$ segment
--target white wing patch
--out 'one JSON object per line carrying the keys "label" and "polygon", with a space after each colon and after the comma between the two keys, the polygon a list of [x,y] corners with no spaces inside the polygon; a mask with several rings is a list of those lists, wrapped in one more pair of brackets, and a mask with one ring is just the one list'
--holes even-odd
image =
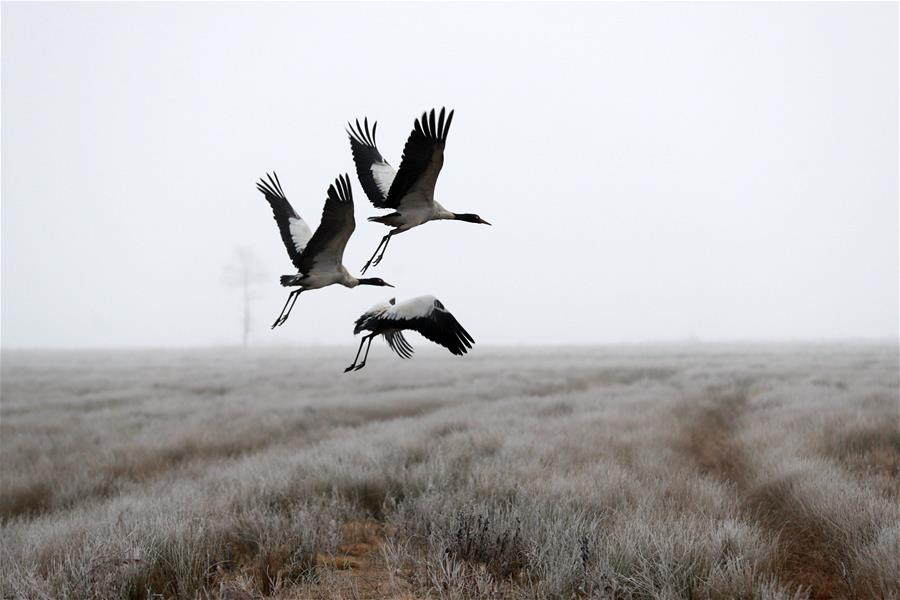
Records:
{"label": "white wing patch", "polygon": [[383,303],[378,303],[372,306],[366,313],[368,315],[375,315],[380,314],[391,308],[391,305],[386,302],[381,302]]}
{"label": "white wing patch", "polygon": [[295,218],[289,218],[289,228],[291,237],[295,248],[298,253],[302,253],[312,236],[312,233],[309,227],[303,219],[299,217]]}
{"label": "white wing patch", "polygon": [[373,163],[371,167],[371,171],[376,184],[383,196],[387,197],[392,183],[396,175],[395,171],[391,166],[386,163]]}
{"label": "white wing patch", "polygon": [[389,319],[406,320],[427,317],[435,310],[436,297],[429,295],[419,297],[397,304],[387,311],[384,316]]}

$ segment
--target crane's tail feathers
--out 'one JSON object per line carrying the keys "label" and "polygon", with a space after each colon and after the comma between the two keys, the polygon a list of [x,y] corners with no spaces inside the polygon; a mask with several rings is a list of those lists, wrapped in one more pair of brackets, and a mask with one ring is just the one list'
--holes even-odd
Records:
{"label": "crane's tail feathers", "polygon": [[395,220],[402,215],[397,212],[388,214],[370,217],[369,216],[368,221],[373,222],[377,222],[385,225],[392,226],[398,226],[399,224]]}
{"label": "crane's tail feathers", "polygon": [[282,275],[280,278],[280,285],[287,287],[298,285],[300,280],[304,276],[301,274],[295,274],[291,275]]}

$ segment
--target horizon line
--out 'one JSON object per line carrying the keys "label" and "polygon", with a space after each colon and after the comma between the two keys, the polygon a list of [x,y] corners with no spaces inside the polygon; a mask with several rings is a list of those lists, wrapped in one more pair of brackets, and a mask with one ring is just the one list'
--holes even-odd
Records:
{"label": "horizon line", "polygon": [[[522,343],[477,344],[479,348],[490,349],[545,349],[575,347],[583,348],[600,347],[707,346],[762,346],[766,345],[779,346],[847,346],[860,345],[875,346],[896,345],[900,350],[900,337],[858,337],[788,338],[742,338],[706,340],[699,338],[666,339],[629,341],[576,342]],[[311,343],[282,343],[241,345],[237,344],[154,345],[38,346],[10,346],[0,343],[0,352],[34,352],[45,351],[50,352],[115,351],[159,351],[170,350],[174,351],[197,350],[267,350],[330,349],[344,348],[347,344],[309,342]]]}

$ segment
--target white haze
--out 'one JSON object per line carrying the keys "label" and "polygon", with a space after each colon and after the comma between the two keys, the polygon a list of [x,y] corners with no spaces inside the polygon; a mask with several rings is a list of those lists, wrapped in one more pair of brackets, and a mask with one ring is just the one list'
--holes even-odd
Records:
{"label": "white haze", "polygon": [[[240,341],[240,293],[222,285],[222,272],[238,244],[255,250],[269,273],[253,306],[252,344],[353,344],[352,319],[378,300],[429,293],[439,297],[481,344],[629,342],[665,340],[896,338],[898,329],[898,11],[896,3],[622,4],[174,4],[4,4],[2,8],[2,342],[5,347],[145,346],[228,344]],[[437,195],[450,210],[479,213],[495,227],[440,222],[398,237],[373,273],[397,285],[397,290],[333,288],[303,295],[286,326],[268,331],[286,295],[277,276],[292,271],[268,208],[253,183],[268,170],[277,170],[289,199],[314,228],[329,183],[343,171],[353,174],[358,226],[344,259],[356,273],[387,230],[364,219],[376,213],[359,188],[343,126],[349,118],[379,119],[378,145],[395,166],[415,116],[424,109],[444,105],[456,109]]]}

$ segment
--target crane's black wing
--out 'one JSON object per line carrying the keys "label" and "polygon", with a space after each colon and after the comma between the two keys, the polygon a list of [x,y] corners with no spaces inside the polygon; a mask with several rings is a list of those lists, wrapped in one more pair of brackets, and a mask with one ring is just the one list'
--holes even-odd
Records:
{"label": "crane's black wing", "polygon": [[349,178],[346,174],[337,178],[333,184],[329,186],[321,222],[301,255],[297,265],[301,273],[309,274],[315,269],[322,271],[328,271],[340,268],[345,247],[355,228],[354,208]]}
{"label": "crane's black wing", "polygon": [[470,335],[440,301],[432,296],[422,296],[396,305],[371,318],[367,325],[374,331],[395,329],[416,331],[431,341],[445,347],[454,355],[464,355],[475,341]]}
{"label": "crane's black wing", "polygon": [[389,347],[393,351],[399,356],[404,359],[411,358],[414,351],[412,347],[404,337],[402,331],[391,331],[384,334],[384,337]]}
{"label": "crane's black wing", "polygon": [[433,108],[429,114],[425,113],[415,121],[414,128],[405,145],[400,167],[390,187],[385,203],[386,208],[401,208],[401,202],[413,191],[420,191],[422,198],[415,198],[419,202],[423,201],[432,202],[436,181],[443,164],[443,155],[447,135],[454,113],[453,109],[447,115],[443,107],[437,119]]}
{"label": "crane's black wing", "polygon": [[275,220],[278,226],[281,237],[290,258],[294,265],[299,269],[300,265],[300,258],[312,236],[312,232],[304,220],[296,213],[287,199],[282,189],[276,173],[271,175],[267,174],[268,181],[261,178],[257,184],[257,188],[265,197],[273,211]]}
{"label": "crane's black wing", "polygon": [[375,134],[377,127],[376,121],[370,130],[366,117],[362,125],[356,119],[355,127],[349,123],[347,132],[350,140],[351,149],[360,183],[368,198],[376,208],[397,208],[387,204],[387,196],[397,172],[386,161],[377,148],[375,140]]}

